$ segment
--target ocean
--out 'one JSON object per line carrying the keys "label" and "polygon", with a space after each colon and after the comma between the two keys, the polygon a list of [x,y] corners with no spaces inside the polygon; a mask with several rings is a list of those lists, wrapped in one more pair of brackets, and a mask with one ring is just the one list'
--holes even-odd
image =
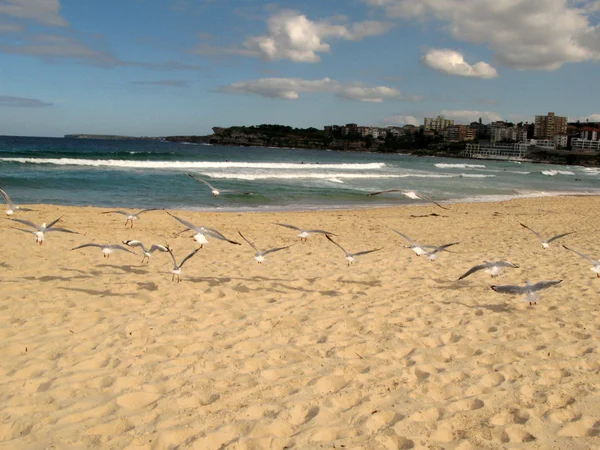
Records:
{"label": "ocean", "polygon": [[[233,147],[185,144],[145,140],[108,140],[18,137],[4,136],[0,138],[0,187],[7,191],[16,204],[46,204],[114,207],[134,209],[151,207],[196,210],[302,210],[380,206],[418,203],[398,193],[368,196],[369,192],[391,189],[415,190],[442,202],[500,201],[510,198],[575,194],[600,195],[600,168],[590,168],[501,161],[456,159],[375,153],[251,147]],[[187,177],[186,172],[204,178],[218,188],[254,192],[254,195],[224,194],[214,198],[207,186]]]}

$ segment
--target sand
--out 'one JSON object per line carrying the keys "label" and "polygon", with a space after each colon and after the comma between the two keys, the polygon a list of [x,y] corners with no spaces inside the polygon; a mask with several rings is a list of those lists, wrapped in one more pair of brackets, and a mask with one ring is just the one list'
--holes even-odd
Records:
{"label": "sand", "polygon": [[[598,220],[600,197],[563,197],[512,200],[500,203],[455,204],[447,212],[432,205],[361,210],[266,213],[212,213],[172,211],[180,217],[215,228],[235,240],[239,229],[259,247],[295,246],[268,256],[264,264],[255,263],[252,248],[213,240],[184,265],[181,283],[172,282],[170,255],[156,252],[148,264],[141,264],[141,255],[118,252],[105,259],[98,248],[70,249],[85,242],[118,243],[126,238],[170,245],[179,260],[197,247],[190,233],[174,236],[184,228],[162,210],[144,213],[133,229],[124,226],[125,218],[102,209],[40,205],[15,217],[48,222],[64,214],[60,225],[83,234],[50,233],[42,246],[35,245],[35,237],[10,228],[14,224],[5,219],[0,227],[0,449],[164,449],[168,448],[215,449],[600,449],[600,284],[588,261],[554,243],[545,251],[532,233],[518,225],[524,223],[546,235],[578,231],[558,241],[600,259]],[[322,236],[311,236],[305,244],[274,221],[330,230],[350,252],[382,247],[381,251],[360,257],[349,268],[342,252]],[[490,284],[520,284],[555,279],[565,281],[545,291],[535,307],[521,297],[492,292]],[[461,243],[432,262],[418,257],[386,226],[396,228],[424,244]],[[458,282],[457,277],[484,259],[506,259],[521,265],[493,279],[482,271]]]}

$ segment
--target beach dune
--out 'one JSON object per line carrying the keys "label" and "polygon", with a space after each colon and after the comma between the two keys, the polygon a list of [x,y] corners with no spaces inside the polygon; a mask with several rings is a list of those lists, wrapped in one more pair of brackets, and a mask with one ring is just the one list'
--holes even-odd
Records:
{"label": "beach dune", "polygon": [[[329,449],[594,449],[600,447],[600,281],[585,260],[563,248],[561,243],[600,259],[599,197],[557,197],[512,200],[498,203],[452,204],[447,212],[430,205],[357,210],[257,213],[172,212],[181,218],[214,228],[234,240],[239,230],[260,248],[294,246],[268,256],[263,264],[256,264],[252,247],[212,240],[182,267],[181,283],[172,282],[170,254],[155,252],[146,265],[141,256],[118,251],[105,259],[98,248],[70,249],[87,242],[119,244],[128,239],[170,246],[179,261],[198,246],[180,224],[163,211],[146,212],[132,229],[104,208],[36,205],[35,211],[16,215],[40,223],[64,216],[58,224],[81,234],[49,233],[43,246],[35,245],[35,237],[10,228],[16,224],[4,218],[0,231],[0,449],[92,448],[155,449]],[[501,295],[490,289],[491,284],[523,284],[527,281],[564,280],[561,284],[541,292],[541,299],[533,307],[520,296]],[[278,226],[275,221],[335,232],[337,242],[351,252],[383,247],[348,266],[342,251],[318,234],[301,243],[295,232]],[[459,243],[433,261],[415,255],[401,238],[386,226],[399,230],[423,244]],[[482,271],[457,281],[470,267],[487,260],[505,259],[520,265],[494,278]],[[539,241],[521,222],[547,235],[576,231],[543,250]]]}

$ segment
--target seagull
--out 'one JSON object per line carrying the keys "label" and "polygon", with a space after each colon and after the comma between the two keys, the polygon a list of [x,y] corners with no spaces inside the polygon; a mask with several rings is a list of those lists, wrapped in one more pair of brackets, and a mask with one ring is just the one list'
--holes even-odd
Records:
{"label": "seagull", "polygon": [[508,267],[513,268],[519,268],[519,265],[506,261],[493,261],[485,260],[483,264],[477,265],[468,270],[467,272],[460,276],[458,280],[461,280],[478,271],[485,269],[485,272],[491,275],[491,277],[495,277],[501,274],[504,268]]}
{"label": "seagull", "polygon": [[355,257],[358,256],[378,251],[382,249],[383,248],[380,248],[369,250],[354,253],[350,253],[343,248],[342,246],[337,243],[328,235],[326,235],[326,238],[331,242],[340,248],[345,254],[345,258],[348,262],[348,266],[355,262]]}
{"label": "seagull", "polygon": [[259,251],[257,247],[249,240],[244,236],[243,236],[239,230],[238,229],[238,233],[256,252],[254,258],[257,262],[257,263],[261,264],[265,260],[265,256],[268,254],[272,253],[289,248],[290,247],[295,244],[293,244],[288,246],[276,248],[271,249],[263,251]]}
{"label": "seagull", "polygon": [[203,245],[209,243],[205,236],[209,236],[213,238],[229,242],[229,243],[237,245],[241,245],[241,243],[231,240],[227,238],[221,233],[215,229],[210,228],[201,226],[197,226],[183,219],[179,218],[172,214],[167,211],[168,214],[188,228],[196,233],[193,237],[194,240],[201,245],[200,248],[203,248]]}
{"label": "seagull", "polygon": [[53,221],[48,224],[44,223],[40,226],[35,225],[34,223],[28,220],[20,219],[9,219],[29,226],[35,229],[36,231],[29,230],[25,230],[20,228],[12,227],[13,228],[25,232],[29,233],[33,233],[36,237],[36,243],[42,245],[45,237],[45,233],[54,231],[70,233],[79,234],[79,233],[66,229],[62,228],[56,228],[52,227],[62,218],[62,216],[57,219]]}
{"label": "seagull", "polygon": [[252,195],[255,193],[251,192],[244,192],[235,190],[227,189],[218,189],[211,184],[207,181],[201,178],[198,178],[193,175],[189,173],[186,173],[186,175],[199,182],[203,183],[208,186],[211,190],[214,197],[219,196],[221,192],[222,193],[233,193],[245,195]]}
{"label": "seagull", "polygon": [[385,193],[396,192],[401,192],[405,196],[411,199],[416,200],[422,199],[430,202],[441,208],[441,209],[448,210],[449,208],[443,206],[434,200],[430,197],[423,194],[416,193],[415,191],[409,191],[398,189],[391,189],[370,193],[366,196],[372,196],[381,194]]}
{"label": "seagull", "polygon": [[573,252],[591,262],[591,263],[595,266],[589,269],[596,273],[598,278],[600,278],[600,260],[595,260],[590,257],[586,255],[569,248],[563,244],[564,248]]}
{"label": "seagull", "polygon": [[[401,232],[395,229],[389,228],[391,230],[395,232],[407,240],[410,244],[409,246],[405,246],[405,248],[409,248],[415,252],[419,256],[427,255],[431,259],[432,256],[437,254],[440,251],[445,250],[446,247],[457,244],[458,243],[448,244],[445,246],[439,247],[431,245],[422,245],[415,242],[408,236]],[[437,256],[433,258],[434,260]]]}
{"label": "seagull", "polygon": [[154,251],[169,252],[168,248],[159,244],[153,244],[148,250],[141,241],[133,240],[126,240],[122,243],[130,247],[141,247],[144,256],[141,262],[143,263],[145,259],[148,264],[151,256]]}
{"label": "seagull", "polygon": [[524,301],[528,301],[530,305],[537,303],[538,295],[536,292],[558,284],[562,282],[562,280],[553,280],[551,281],[542,281],[532,285],[527,280],[525,286],[509,285],[494,285],[490,286],[493,291],[501,293],[518,295],[519,294],[526,294]]}
{"label": "seagull", "polygon": [[[451,246],[459,244],[458,242],[454,242],[454,243],[445,244],[440,246],[435,247],[431,250],[430,251],[426,251],[427,259],[431,261],[433,261],[437,259],[438,255],[438,253],[442,251]],[[428,248],[431,246],[427,246]]]}
{"label": "seagull", "polygon": [[549,247],[550,242],[551,242],[567,235],[574,233],[575,232],[570,232],[561,234],[554,236],[547,240],[543,238],[540,234],[522,223],[520,223],[521,226],[527,229],[533,233],[539,238],[541,239],[543,248],[546,249]]}
{"label": "seagull", "polygon": [[136,253],[118,244],[103,244],[87,243],[76,247],[70,250],[81,249],[87,247],[97,247],[101,249],[104,258],[109,258],[112,253],[117,250],[125,251],[137,255]]}
{"label": "seagull", "polygon": [[276,223],[274,224],[280,226],[299,231],[301,233],[296,236],[300,237],[300,241],[302,242],[306,242],[308,237],[312,234],[315,233],[320,233],[322,234],[336,236],[336,235],[327,231],[322,230],[306,229],[302,229],[292,225],[280,223]]}
{"label": "seagull", "polygon": [[152,209],[148,209],[142,210],[136,213],[129,212],[121,210],[116,210],[103,212],[102,214],[116,213],[121,214],[127,216],[126,222],[124,223],[126,227],[129,221],[131,224],[130,228],[133,228],[134,224],[134,221],[140,219],[139,215],[145,212],[157,210],[157,208],[150,208]]}
{"label": "seagull", "polygon": [[173,260],[173,269],[171,270],[172,276],[172,281],[174,281],[177,275],[177,282],[181,282],[180,276],[181,274],[181,269],[185,262],[195,255],[200,249],[200,248],[195,249],[194,251],[189,254],[183,259],[179,265],[178,265],[171,249],[167,246],[167,250],[171,256]]}
{"label": "seagull", "polygon": [[35,211],[33,210],[28,208],[24,208],[16,205],[13,203],[8,195],[4,190],[0,189],[0,193],[4,199],[6,203],[6,214],[8,215],[12,215],[17,211]]}

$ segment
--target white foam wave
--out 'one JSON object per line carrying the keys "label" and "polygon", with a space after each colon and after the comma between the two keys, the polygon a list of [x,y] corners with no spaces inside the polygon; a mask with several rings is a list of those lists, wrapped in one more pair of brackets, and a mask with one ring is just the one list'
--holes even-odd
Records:
{"label": "white foam wave", "polygon": [[559,174],[564,175],[575,175],[574,172],[570,171],[556,170],[545,170],[541,172],[541,173],[548,176],[555,176]]}
{"label": "white foam wave", "polygon": [[80,166],[147,169],[196,169],[219,168],[276,169],[328,169],[351,170],[373,170],[380,169],[385,167],[385,163],[361,163],[323,164],[281,163],[257,162],[229,162],[189,161],[140,161],[118,160],[109,159],[107,160],[97,160],[69,158],[0,158],[0,161],[21,163],[28,164],[46,164]]}
{"label": "white foam wave", "polygon": [[456,178],[458,175],[444,174],[394,174],[356,173],[324,172],[320,173],[310,172],[297,172],[249,173],[213,172],[202,172],[201,175],[212,178],[219,179],[255,180],[266,179],[319,179],[342,183],[344,179],[386,179],[409,178]]}
{"label": "white foam wave", "polygon": [[441,163],[437,163],[433,166],[440,168],[483,168],[487,167],[485,165],[475,164],[461,164]]}
{"label": "white foam wave", "polygon": [[496,177],[496,175],[477,174],[466,174],[462,173],[461,172],[460,177],[471,178],[489,178]]}

